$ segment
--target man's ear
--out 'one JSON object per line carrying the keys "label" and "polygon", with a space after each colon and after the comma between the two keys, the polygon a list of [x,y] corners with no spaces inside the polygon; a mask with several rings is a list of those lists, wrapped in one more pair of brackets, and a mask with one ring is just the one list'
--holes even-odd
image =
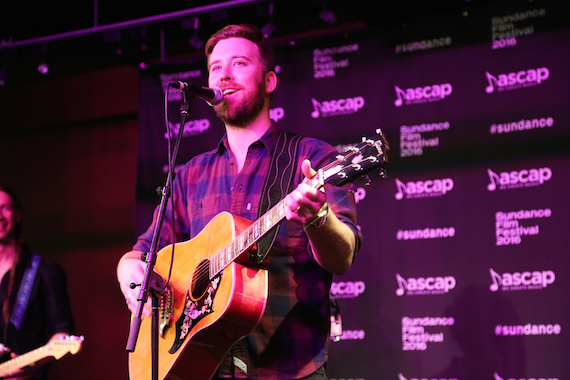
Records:
{"label": "man's ear", "polygon": [[270,71],[265,75],[265,79],[266,91],[268,94],[273,92],[275,89],[277,85],[277,77],[275,72],[274,71]]}

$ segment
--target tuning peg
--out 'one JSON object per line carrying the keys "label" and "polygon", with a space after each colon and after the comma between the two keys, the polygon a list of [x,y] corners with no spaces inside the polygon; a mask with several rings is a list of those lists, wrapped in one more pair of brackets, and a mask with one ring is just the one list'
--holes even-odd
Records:
{"label": "tuning peg", "polygon": [[379,176],[384,179],[387,178],[387,173],[384,167],[381,167],[379,171]]}
{"label": "tuning peg", "polygon": [[349,186],[349,192],[354,193],[358,192],[357,191],[357,188],[355,184],[351,182]]}

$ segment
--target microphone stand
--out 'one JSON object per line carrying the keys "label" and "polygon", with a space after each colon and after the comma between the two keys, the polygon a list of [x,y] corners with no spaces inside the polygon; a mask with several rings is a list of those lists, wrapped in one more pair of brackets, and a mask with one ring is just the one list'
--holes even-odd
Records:
{"label": "microphone stand", "polygon": [[158,380],[158,350],[159,346],[158,335],[160,296],[164,290],[164,279],[153,270],[156,262],[160,232],[164,221],[164,216],[168,201],[171,195],[171,191],[174,174],[174,169],[185,125],[185,121],[188,114],[189,104],[187,100],[186,94],[183,90],[182,95],[182,103],[180,108],[181,118],[181,122],[176,142],[171,161],[165,186],[161,188],[161,200],[158,212],[157,220],[153,234],[150,251],[142,255],[141,259],[147,263],[142,284],[130,284],[131,287],[141,286],[138,302],[137,312],[132,321],[126,351],[129,352],[134,352],[140,329],[144,307],[150,290],[152,302],[151,339],[152,373],[152,380]]}

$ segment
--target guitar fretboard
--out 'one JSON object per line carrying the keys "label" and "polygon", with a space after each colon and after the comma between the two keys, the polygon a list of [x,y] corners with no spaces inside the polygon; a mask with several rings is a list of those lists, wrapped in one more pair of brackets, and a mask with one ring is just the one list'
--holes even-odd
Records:
{"label": "guitar fretboard", "polygon": [[219,273],[230,263],[236,258],[248,250],[255,245],[255,243],[285,218],[285,200],[280,201],[280,202],[247,228],[240,234],[229,244],[212,257],[210,264],[210,279]]}
{"label": "guitar fretboard", "polygon": [[[340,185],[348,179],[365,172],[371,167],[377,166],[384,161],[377,159],[383,156],[382,148],[384,144],[384,140],[373,141],[365,140],[358,146],[338,156],[336,160],[318,171],[311,179],[305,179],[305,183],[314,188],[321,188],[326,183]],[[209,272],[210,279],[220,273],[224,268],[238,257],[253,247],[260,239],[285,218],[285,200],[283,199],[241,233],[229,244],[213,256],[210,261]],[[361,158],[362,150],[367,147],[374,153],[363,159]]]}

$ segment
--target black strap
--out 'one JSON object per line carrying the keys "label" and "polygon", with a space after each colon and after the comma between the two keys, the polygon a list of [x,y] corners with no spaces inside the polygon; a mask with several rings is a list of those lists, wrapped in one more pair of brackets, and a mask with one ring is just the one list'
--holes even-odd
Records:
{"label": "black strap", "polygon": [[[272,157],[268,173],[261,196],[258,212],[258,219],[287,195],[292,189],[292,182],[294,173],[297,166],[297,155],[298,145],[303,136],[296,134],[282,131],[279,136]],[[251,250],[250,256],[250,260],[259,264],[263,262],[274,242],[279,228],[279,223],[274,228],[267,233],[257,244],[256,249]]]}

